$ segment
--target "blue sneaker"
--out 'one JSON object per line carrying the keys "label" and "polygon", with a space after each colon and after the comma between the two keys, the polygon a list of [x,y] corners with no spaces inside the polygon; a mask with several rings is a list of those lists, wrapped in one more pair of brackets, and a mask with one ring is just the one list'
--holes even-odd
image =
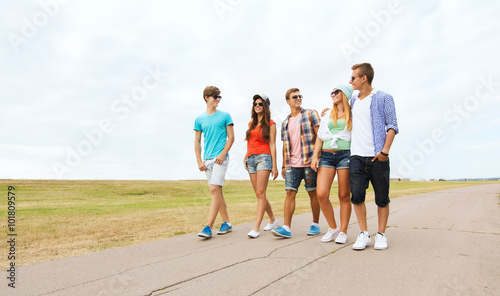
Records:
{"label": "blue sneaker", "polygon": [[279,237],[287,238],[291,238],[291,232],[288,231],[282,227],[279,228],[271,230],[271,233],[276,236]]}
{"label": "blue sneaker", "polygon": [[321,232],[319,227],[315,226],[316,225],[311,225],[309,231],[308,230],[307,235],[311,235],[312,236],[317,235]]}
{"label": "blue sneaker", "polygon": [[225,234],[232,231],[232,226],[230,226],[227,222],[223,222],[221,225],[220,229],[217,232],[218,236],[219,235]]}
{"label": "blue sneaker", "polygon": [[211,229],[207,224],[204,229],[199,233],[198,234],[199,237],[202,237],[207,238],[207,239],[212,237],[212,231]]}

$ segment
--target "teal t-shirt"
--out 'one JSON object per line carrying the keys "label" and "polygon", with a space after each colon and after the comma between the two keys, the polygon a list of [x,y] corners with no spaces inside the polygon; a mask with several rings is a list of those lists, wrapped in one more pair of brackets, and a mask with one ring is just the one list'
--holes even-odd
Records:
{"label": "teal t-shirt", "polygon": [[218,156],[224,149],[227,139],[227,135],[226,126],[233,124],[232,118],[229,113],[218,110],[217,112],[209,116],[206,112],[196,118],[194,126],[194,131],[200,131],[203,133],[204,147],[204,160],[212,159]]}
{"label": "teal t-shirt", "polygon": [[[334,135],[345,129],[346,125],[345,120],[343,119],[337,119],[337,125],[335,125],[332,118],[329,118],[328,125],[330,132]],[[339,138],[336,142],[336,143],[338,147],[334,149],[343,150],[350,150],[350,146],[351,142],[340,139]],[[327,150],[331,150],[331,141],[333,140],[328,140],[324,142],[322,148]]]}

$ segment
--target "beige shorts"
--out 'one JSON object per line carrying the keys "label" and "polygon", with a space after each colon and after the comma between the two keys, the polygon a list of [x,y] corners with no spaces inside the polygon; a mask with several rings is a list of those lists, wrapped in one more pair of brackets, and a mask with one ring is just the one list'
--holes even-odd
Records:
{"label": "beige shorts", "polygon": [[229,157],[226,157],[222,164],[219,164],[215,163],[215,158],[207,160],[205,160],[205,167],[207,168],[205,172],[206,174],[207,180],[209,185],[214,185],[222,187],[225,179],[225,175],[228,167],[229,161]]}

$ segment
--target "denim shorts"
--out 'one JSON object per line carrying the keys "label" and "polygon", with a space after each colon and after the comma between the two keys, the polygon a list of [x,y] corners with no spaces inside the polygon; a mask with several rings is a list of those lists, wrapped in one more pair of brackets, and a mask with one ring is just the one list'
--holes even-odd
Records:
{"label": "denim shorts", "polygon": [[319,167],[324,167],[337,169],[349,169],[350,150],[339,150],[337,151],[330,152],[326,151],[321,151],[321,155],[319,161]]}
{"label": "denim shorts", "polygon": [[271,171],[272,169],[272,158],[270,154],[255,154],[248,157],[246,162],[249,174],[250,173],[251,174],[255,173],[260,170],[267,170]]}
{"label": "denim shorts", "polygon": [[349,169],[351,196],[351,202],[354,204],[360,204],[364,202],[366,197],[366,190],[371,182],[375,195],[375,202],[378,207],[385,207],[390,204],[389,193],[390,171],[389,160],[385,161],[381,161],[377,160],[372,162],[373,157],[351,156]]}
{"label": "denim shorts", "polygon": [[207,160],[204,161],[206,169],[205,173],[206,173],[207,180],[210,186],[211,185],[216,185],[222,187],[225,179],[225,175],[228,167],[229,162],[229,158],[227,157],[226,157],[222,164],[219,164],[215,163],[215,158]]}
{"label": "denim shorts", "polygon": [[295,168],[297,167],[291,167],[285,170],[285,180],[286,190],[291,190],[297,192],[301,182],[303,179],[305,182],[305,188],[307,192],[316,190],[317,173],[309,167]]}

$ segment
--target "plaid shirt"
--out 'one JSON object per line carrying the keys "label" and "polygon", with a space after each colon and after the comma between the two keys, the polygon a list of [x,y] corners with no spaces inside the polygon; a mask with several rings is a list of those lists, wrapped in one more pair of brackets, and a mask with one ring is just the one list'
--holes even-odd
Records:
{"label": "plaid shirt", "polygon": [[[312,109],[305,109],[301,108],[301,113],[302,117],[301,122],[301,156],[302,164],[308,164],[311,162],[314,151],[314,146],[316,139],[316,133],[313,127],[319,127],[320,123],[319,115],[317,111]],[[284,155],[286,167],[290,167],[290,141],[288,129],[289,118],[291,117],[291,113],[282,123],[281,139],[284,143]]]}

